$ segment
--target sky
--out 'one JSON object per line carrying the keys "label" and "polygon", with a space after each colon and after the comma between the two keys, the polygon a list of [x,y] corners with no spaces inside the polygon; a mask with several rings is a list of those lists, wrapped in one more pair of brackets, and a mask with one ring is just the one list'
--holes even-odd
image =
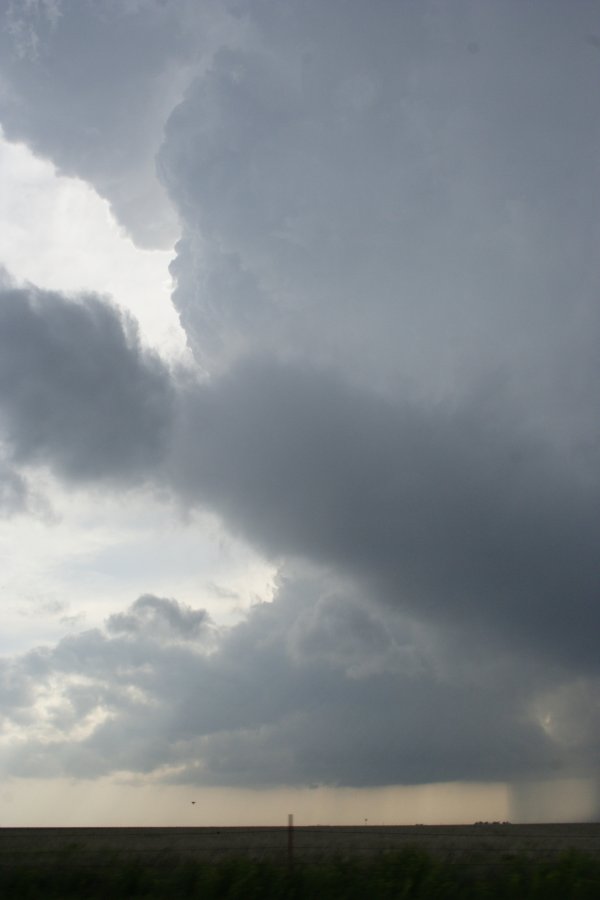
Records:
{"label": "sky", "polygon": [[0,15],[0,825],[285,824],[291,811],[299,824],[597,820],[600,814],[599,365],[600,8],[591,0],[327,0],[2,0]]}

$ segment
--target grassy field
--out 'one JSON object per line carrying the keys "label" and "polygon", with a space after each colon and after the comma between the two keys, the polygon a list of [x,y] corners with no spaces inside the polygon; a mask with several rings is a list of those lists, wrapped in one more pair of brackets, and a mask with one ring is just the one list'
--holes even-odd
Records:
{"label": "grassy field", "polygon": [[[551,859],[571,849],[600,860],[600,824],[554,824],[532,825],[487,824],[466,826],[351,826],[295,827],[293,831],[293,855],[296,860],[311,860],[334,856],[355,858],[416,848],[438,859],[460,861],[473,858],[491,861],[510,855],[530,856],[538,860]],[[67,852],[81,861],[114,854],[143,862],[175,857],[187,860],[217,861],[230,857],[279,861],[287,860],[289,835],[286,827],[225,828],[188,827],[180,828],[0,828],[0,864],[12,861],[51,861]]]}
{"label": "grassy field", "polygon": [[8,898],[142,898],[243,898],[249,900],[327,898],[396,898],[536,898],[570,900],[600,897],[600,825],[543,825],[537,826],[483,825],[475,826],[359,827],[294,828],[291,856],[287,828],[184,828],[0,829],[0,896]]}

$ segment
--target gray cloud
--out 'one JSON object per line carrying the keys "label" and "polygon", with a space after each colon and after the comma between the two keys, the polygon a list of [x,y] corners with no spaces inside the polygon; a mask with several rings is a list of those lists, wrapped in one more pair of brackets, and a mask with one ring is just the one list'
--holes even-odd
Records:
{"label": "gray cloud", "polygon": [[[425,640],[413,623],[395,614],[370,609],[357,595],[344,594],[327,579],[303,576],[282,581],[275,603],[255,607],[242,624],[222,631],[216,647],[199,632],[194,643],[171,643],[169,634],[85,632],[12,661],[3,683],[3,709],[13,708],[8,720],[28,733],[3,751],[4,762],[14,774],[67,774],[87,777],[116,770],[160,771],[165,779],[211,784],[245,784],[312,783],[371,785],[465,778],[479,780],[560,771],[570,758],[569,749],[549,737],[531,712],[532,699],[551,684],[531,665],[514,666],[510,659],[482,666],[450,665],[441,678],[445,653],[434,635]],[[360,658],[361,669],[351,667],[338,639],[345,634],[351,639],[350,657]],[[49,683],[55,687],[51,706],[39,704]],[[376,665],[370,670],[363,665],[369,658]],[[136,615],[136,604],[126,615]]]}
{"label": "gray cloud", "polygon": [[53,520],[54,514],[50,505],[44,495],[37,488],[34,480],[6,460],[0,460],[0,519],[10,519],[19,515],[35,517],[49,524]]}
{"label": "gray cloud", "polygon": [[[599,221],[590,185],[597,183],[598,131],[597,57],[584,38],[598,21],[598,11],[585,2],[537,13],[517,3],[401,4],[379,3],[367,18],[362,2],[319,4],[257,2],[241,5],[254,29],[242,45],[227,44],[191,86],[169,118],[159,158],[160,174],[181,215],[183,232],[173,270],[178,283],[174,298],[201,363],[217,373],[250,352],[327,364],[366,384],[436,396],[469,390],[474,380],[491,376],[506,379],[521,405],[554,432],[586,429],[582,395],[591,401],[597,376],[595,348],[598,330],[595,254]],[[476,56],[467,50],[474,39],[481,48]]]}
{"label": "gray cloud", "polygon": [[157,633],[164,639],[169,633],[174,637],[185,640],[193,640],[206,630],[208,619],[205,610],[194,610],[171,599],[156,597],[152,595],[143,595],[135,602],[127,613],[121,613],[110,616],[106,624],[107,630],[114,634]]}
{"label": "gray cloud", "polygon": [[0,420],[11,459],[16,463],[48,464],[66,477],[82,480],[112,479],[143,480],[161,457],[170,429],[172,398],[169,373],[155,355],[142,350],[133,324],[125,320],[105,302],[92,295],[68,300],[58,294],[38,290],[33,287],[18,288],[4,282],[0,291]]}
{"label": "gray cloud", "polygon": [[179,492],[188,499],[213,505],[231,526],[272,556],[299,555],[331,565],[368,585],[370,593],[422,616],[475,630],[494,631],[514,645],[593,666],[597,659],[594,637],[598,623],[597,597],[600,577],[595,542],[595,527],[600,509],[600,486],[586,466],[541,441],[491,397],[476,404],[429,409],[401,402],[393,405],[371,393],[348,387],[331,375],[291,367],[251,364],[199,391],[192,401],[188,425],[177,443],[181,453],[174,458],[173,474]]}
{"label": "gray cloud", "polygon": [[16,471],[11,467],[5,463],[0,463],[0,517],[4,517],[8,518],[17,513],[26,511],[28,508],[29,490],[25,479]]}
{"label": "gray cloud", "polygon": [[[313,782],[365,784],[468,778],[508,778],[592,768],[598,745],[598,722],[586,709],[597,688],[598,572],[596,537],[599,508],[597,201],[600,123],[597,47],[600,12],[585,1],[536,8],[518,2],[392,3],[251,1],[196,15],[197,4],[144,2],[130,6],[62,3],[60,18],[12,18],[24,37],[3,60],[4,93],[0,110],[6,129],[97,185],[140,241],[157,240],[162,230],[142,226],[161,203],[151,170],[157,145],[159,178],[181,220],[174,299],[206,380],[182,386],[141,347],[113,311],[96,297],[69,302],[55,294],[5,287],[0,297],[0,407],[10,466],[45,463],[69,481],[152,479],[176,492],[184,505],[210,507],[235,531],[277,561],[303,560],[329,570],[325,580],[293,579],[281,584],[275,603],[253,609],[243,623],[216,636],[202,614],[147,596],[97,630],[6,663],[6,693],[17,721],[37,727],[7,762],[20,773],[169,769],[167,777],[218,783]],[[47,686],[60,696],[46,733],[30,700]],[[8,507],[21,484],[7,475]]]}
{"label": "gray cloud", "polygon": [[[241,781],[243,759],[248,780],[289,779],[363,784],[468,777],[510,777],[563,759],[527,709],[539,693],[559,708],[557,688],[581,677],[586,685],[597,665],[595,646],[598,570],[593,535],[598,513],[598,482],[580,462],[532,434],[500,396],[432,408],[378,396],[321,370],[287,364],[249,363],[205,384],[175,385],[155,358],[145,356],[112,310],[94,297],[78,303],[30,289],[10,289],[0,307],[7,350],[2,356],[4,422],[15,459],[47,463],[69,480],[167,478],[184,502],[216,509],[229,526],[274,558],[301,557],[330,567],[350,585],[333,598],[307,582],[285,584],[275,605],[251,612],[247,622],[223,636],[215,652],[201,660],[170,645],[212,634],[204,614],[149,595],[108,620],[106,633],[90,632],[30,658],[39,669],[29,688],[57,675],[91,678],[92,684],[65,687],[66,708],[56,714],[59,732],[102,709],[106,718],[83,739],[65,739],[60,765],[78,775],[120,768],[174,766],[180,778]],[[465,635],[480,648],[468,673],[460,660]],[[535,660],[535,683],[521,691],[510,672],[523,681],[528,658]],[[462,735],[455,735],[450,722],[437,734],[446,709],[458,710]],[[433,651],[417,628],[442,628],[443,640]],[[439,753],[420,758],[416,748],[439,734]],[[336,735],[356,747],[334,771],[340,748]],[[492,752],[501,735],[514,729],[514,743],[504,741],[502,753]],[[489,684],[483,684],[486,654],[496,668]],[[111,428],[120,452],[97,438]],[[134,673],[124,693],[119,688],[122,670]],[[398,717],[389,723],[389,707],[403,697]],[[94,396],[91,424],[81,413]],[[286,747],[292,739],[299,753],[292,761]],[[408,614],[414,619],[403,640],[400,636]],[[153,739],[149,710],[157,711]],[[401,766],[393,749],[404,746]],[[312,738],[298,745],[303,730]]]}
{"label": "gray cloud", "polygon": [[228,44],[193,82],[167,123],[158,170],[182,218],[174,298],[198,359],[214,379],[196,398],[180,441],[174,479],[185,498],[213,506],[232,527],[273,557],[300,556],[322,562],[355,579],[376,599],[483,640],[583,669],[596,667],[598,570],[594,538],[598,513],[597,341],[599,326],[595,256],[599,222],[592,189],[598,178],[597,58],[586,36],[598,32],[598,11],[587,3],[551,6],[546,15],[518,4],[381,4],[367,17],[361,2],[327,5],[259,2],[241,5],[253,29],[241,45]]}
{"label": "gray cloud", "polygon": [[4,90],[0,91],[0,120],[10,140],[24,140],[38,153],[53,160],[62,173],[87,179],[111,204],[114,213],[141,246],[170,246],[177,233],[177,217],[155,173],[154,155],[160,143],[164,118],[178,97],[209,33],[219,5],[145,0],[131,4],[113,0],[99,4],[77,0],[31,3],[10,0],[0,13],[0,73]]}

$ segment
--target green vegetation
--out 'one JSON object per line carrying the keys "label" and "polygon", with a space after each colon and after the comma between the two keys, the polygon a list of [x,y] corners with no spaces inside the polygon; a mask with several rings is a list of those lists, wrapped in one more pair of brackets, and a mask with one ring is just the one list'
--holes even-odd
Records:
{"label": "green vegetation", "polygon": [[377,900],[429,900],[433,898],[440,900],[489,900],[515,898],[527,900],[596,900],[600,895],[600,861],[573,851],[551,861],[532,861],[519,856],[492,863],[485,861],[449,862],[437,861],[417,849],[363,859],[344,859],[297,863],[292,869],[272,862],[245,860],[210,862],[183,861],[176,859],[153,865],[123,858],[104,859],[101,863],[81,859],[74,849],[51,862],[26,865],[14,861],[0,870],[0,896],[13,899],[88,898],[168,898],[174,900],[181,898],[244,900],[309,900],[363,900],[367,897]]}

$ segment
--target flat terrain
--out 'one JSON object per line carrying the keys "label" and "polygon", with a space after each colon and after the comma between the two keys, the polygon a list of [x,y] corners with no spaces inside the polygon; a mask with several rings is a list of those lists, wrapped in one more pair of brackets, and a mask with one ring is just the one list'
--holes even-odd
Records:
{"label": "flat terrain", "polygon": [[[230,857],[287,860],[289,835],[287,827],[223,828],[199,827],[172,828],[0,828],[0,866],[50,862],[63,858],[83,864],[116,857],[152,864],[182,858],[200,861],[215,861]],[[295,827],[293,831],[293,855],[296,860],[331,856],[356,857],[415,847],[437,857],[458,861],[465,860],[500,861],[517,854],[541,860],[550,859],[572,848],[600,860],[600,824],[551,824],[531,825],[485,824],[468,826],[345,826]]]}

